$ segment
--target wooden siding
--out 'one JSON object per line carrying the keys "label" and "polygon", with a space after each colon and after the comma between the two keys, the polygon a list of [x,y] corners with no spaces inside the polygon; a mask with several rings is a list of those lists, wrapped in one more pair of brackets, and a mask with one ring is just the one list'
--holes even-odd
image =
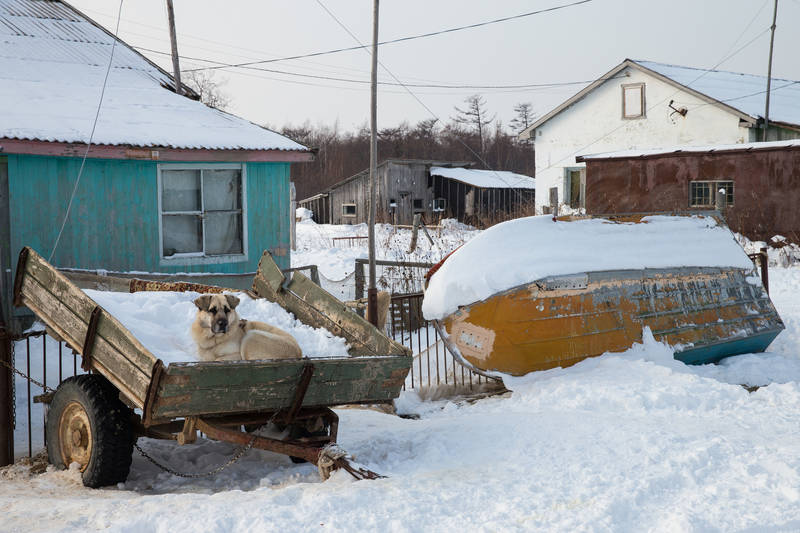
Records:
{"label": "wooden siding", "polygon": [[[75,195],[70,215],[52,262],[60,267],[128,271],[165,272],[223,272],[234,273],[255,271],[263,249],[271,250],[281,268],[289,268],[289,163],[247,163],[246,169],[248,256],[246,261],[219,264],[165,265],[160,262],[157,161],[87,159],[81,180]],[[8,164],[11,231],[10,242],[12,255],[26,245],[48,257],[58,234],[81,163],[81,158],[9,155]]]}

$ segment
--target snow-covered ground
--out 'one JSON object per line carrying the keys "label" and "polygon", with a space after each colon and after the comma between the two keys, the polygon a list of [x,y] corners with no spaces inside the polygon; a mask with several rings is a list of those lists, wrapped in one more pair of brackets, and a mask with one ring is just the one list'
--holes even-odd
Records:
{"label": "snow-covered ground", "polygon": [[[35,476],[22,463],[0,470],[0,531],[307,531],[763,531],[800,531],[800,285],[800,267],[770,269],[771,296],[787,327],[766,353],[729,358],[718,365],[690,367],[672,359],[670,349],[648,338],[624,354],[603,355],[566,369],[556,369],[506,381],[511,394],[474,401],[423,401],[413,392],[403,393],[397,402],[398,411],[418,418],[403,418],[367,409],[340,409],[339,443],[367,467],[388,476],[384,479],[357,482],[341,471],[321,483],[314,466],[293,464],[284,456],[251,450],[240,461],[216,476],[193,480],[164,473],[135,452],[131,474],[125,484],[96,491],[82,487],[78,471],[51,471]],[[228,460],[237,447],[209,440],[182,447],[170,442],[140,439],[139,444],[149,453],[180,471],[205,472]],[[324,276],[347,275],[345,254],[363,254],[364,248],[331,252],[303,241],[312,234],[322,242],[336,231],[352,236],[358,227],[325,227],[299,224],[300,250],[292,262],[308,264],[329,255],[330,265],[320,267]],[[419,261],[436,260],[440,250],[426,246]],[[407,246],[407,235],[381,230],[384,238],[406,239],[397,249]],[[739,384],[762,386],[751,394]]]}

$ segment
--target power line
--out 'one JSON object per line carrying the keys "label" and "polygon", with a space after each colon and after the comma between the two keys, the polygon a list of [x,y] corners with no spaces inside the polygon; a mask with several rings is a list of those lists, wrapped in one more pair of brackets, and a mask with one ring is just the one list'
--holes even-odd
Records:
{"label": "power line", "polygon": [[[441,121],[440,117],[435,113],[410,89],[404,84],[378,59],[378,64],[400,85],[425,109],[430,113],[430,115],[438,121]],[[488,169],[493,172],[498,179],[507,185],[511,184],[501,176],[476,152],[458,136],[455,138],[484,165]],[[341,27],[357,42],[361,44],[357,36],[324,5],[321,0],[315,0],[337,23]],[[372,54],[371,50],[362,45],[366,52],[370,55]],[[515,188],[511,187],[514,192],[521,197],[521,193]]]}
{"label": "power line", "polygon": [[[586,84],[596,80],[581,80],[577,81],[542,83],[495,85],[448,84],[440,83],[403,83],[379,81],[378,84],[387,86],[425,88],[490,90],[495,89],[528,89],[558,87]],[[231,64],[213,60],[180,55],[181,60],[208,62],[223,67],[232,67],[258,71],[316,79],[368,85],[371,81],[349,78],[344,78],[332,76],[314,75],[282,70],[248,66],[242,66],[238,64]],[[170,53],[155,50],[143,47],[135,47],[136,49],[171,57]],[[204,69],[183,69],[182,72],[196,72]]]}
{"label": "power line", "polygon": [[113,62],[115,48],[118,41],[117,37],[123,4],[123,0],[120,0],[115,31],[109,61],[103,82],[99,100],[87,146],[81,162],[79,170],[60,229],[51,252],[48,257],[48,262],[52,262],[52,259],[57,249],[61,237],[70,213],[73,202],[84,168],[93,139],[103,101],[109,75]]}
{"label": "power line", "polygon": [[[593,0],[579,0],[571,3],[544,9],[478,23],[432,32],[410,36],[379,42],[379,46],[435,36],[494,24],[559,10],[590,2]],[[253,65],[328,55],[342,52],[362,49],[366,49],[370,45],[363,45],[356,39],[359,45],[350,47],[299,55],[241,63],[230,65],[219,65],[200,68],[192,70],[214,70],[223,68],[251,66]]]}

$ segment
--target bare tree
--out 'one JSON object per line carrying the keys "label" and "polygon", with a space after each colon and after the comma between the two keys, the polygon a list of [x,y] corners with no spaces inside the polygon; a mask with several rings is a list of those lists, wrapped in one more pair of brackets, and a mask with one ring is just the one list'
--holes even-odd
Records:
{"label": "bare tree", "polygon": [[515,134],[519,134],[530,126],[535,121],[536,117],[531,103],[520,103],[515,105],[513,109],[516,114],[514,118],[510,122],[511,129]]}
{"label": "bare tree", "polygon": [[465,99],[467,105],[466,109],[462,109],[455,107],[457,114],[452,120],[457,124],[472,130],[477,136],[477,138],[481,155],[485,152],[485,141],[487,136],[489,124],[496,118],[496,114],[489,118],[484,99],[478,93]]}
{"label": "bare tree", "polygon": [[201,102],[210,107],[222,110],[225,110],[230,105],[230,96],[221,88],[228,82],[225,80],[216,80],[213,72],[199,71],[192,71],[187,73],[184,82],[196,92],[200,97]]}

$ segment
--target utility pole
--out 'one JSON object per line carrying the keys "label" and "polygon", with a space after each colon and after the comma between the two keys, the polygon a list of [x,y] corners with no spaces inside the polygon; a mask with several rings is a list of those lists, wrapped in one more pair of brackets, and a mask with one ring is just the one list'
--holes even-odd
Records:
{"label": "utility pole", "polygon": [[368,232],[369,267],[368,304],[368,321],[377,326],[378,321],[375,252],[375,222],[376,208],[375,204],[376,196],[377,148],[377,59],[378,51],[377,47],[378,37],[379,5],[379,0],[373,0],[373,39],[372,46],[370,119],[371,129],[369,187],[369,209]]}
{"label": "utility pole", "polygon": [[769,53],[768,70],[767,83],[766,100],[764,124],[763,141],[767,142],[767,136],[769,121],[770,94],[771,86],[771,75],[773,52],[774,39],[776,24],[778,0],[775,0],[774,5],[774,9],[773,20],[771,28],[771,35]]}
{"label": "utility pole", "polygon": [[182,94],[180,72],[177,45],[173,4],[172,0],[166,0],[171,44],[171,51],[174,75],[175,91],[178,95]]}

